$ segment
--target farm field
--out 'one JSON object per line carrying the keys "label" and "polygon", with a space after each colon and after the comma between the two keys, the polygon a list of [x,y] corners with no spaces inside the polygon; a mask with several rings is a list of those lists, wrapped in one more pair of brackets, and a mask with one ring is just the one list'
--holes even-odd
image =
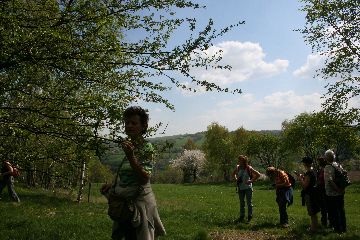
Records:
{"label": "farm field", "polygon": [[[288,208],[290,227],[286,229],[280,228],[277,224],[279,220],[274,190],[270,189],[268,184],[259,182],[254,187],[254,220],[249,224],[233,222],[238,217],[239,203],[234,185],[225,184],[183,185],[157,184],[153,185],[159,207],[160,215],[167,231],[167,235],[158,239],[162,240],[169,239],[179,240],[186,239],[213,239],[217,240],[246,239],[294,239],[360,239],[360,183],[353,184],[347,188],[345,200],[348,228],[348,232],[340,236],[333,233],[328,229],[322,229],[317,235],[310,235],[306,232],[309,222],[305,207],[301,207],[300,191],[296,188],[294,198],[294,204]],[[65,239],[110,239],[111,221],[106,214],[107,208],[106,200],[98,193],[99,185],[93,185],[89,204],[84,194],[84,202],[78,205],[74,200],[74,193],[70,194],[61,192],[53,193],[39,189],[38,190],[16,187],[22,202],[18,204],[10,202],[5,189],[3,193],[3,198],[0,202],[0,239]]]}

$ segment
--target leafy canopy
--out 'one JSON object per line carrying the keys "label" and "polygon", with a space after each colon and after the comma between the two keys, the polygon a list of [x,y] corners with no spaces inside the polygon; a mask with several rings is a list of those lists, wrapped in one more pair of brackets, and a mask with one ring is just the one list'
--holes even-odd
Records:
{"label": "leafy canopy", "polygon": [[[188,72],[193,68],[201,67],[212,68],[231,68],[217,64],[222,57],[217,54],[208,57],[202,52],[210,47],[214,39],[243,23],[243,21],[219,30],[215,30],[211,19],[203,30],[197,31],[195,19],[177,17],[177,11],[184,8],[199,9],[201,5],[185,0],[152,0],[144,1],[136,0],[114,1],[96,0],[92,1],[52,0],[13,0],[0,2],[0,24],[1,47],[0,58],[0,117],[2,142],[14,142],[21,138],[27,141],[36,141],[41,136],[45,137],[41,155],[46,156],[50,141],[66,141],[68,145],[74,144],[73,149],[84,148],[95,150],[99,153],[102,145],[101,136],[104,130],[108,130],[111,138],[115,139],[122,129],[122,111],[129,105],[141,101],[163,104],[170,109],[174,109],[173,104],[163,97],[163,92],[174,86],[191,90],[180,79],[186,78],[209,91],[230,91],[213,83],[198,80]],[[176,30],[185,27],[194,32],[184,42],[174,46],[169,45]],[[20,145],[11,152],[20,152]],[[241,91],[235,88],[234,93]]]}
{"label": "leafy canopy", "polygon": [[301,0],[304,4],[302,9],[306,14],[306,24],[304,28],[300,30],[303,34],[307,43],[312,47],[314,51],[321,53],[325,58],[325,65],[318,71],[318,75],[329,80],[325,97],[324,110],[335,118],[342,118],[347,122],[359,125],[360,114],[359,110],[360,80],[360,5],[358,0]]}

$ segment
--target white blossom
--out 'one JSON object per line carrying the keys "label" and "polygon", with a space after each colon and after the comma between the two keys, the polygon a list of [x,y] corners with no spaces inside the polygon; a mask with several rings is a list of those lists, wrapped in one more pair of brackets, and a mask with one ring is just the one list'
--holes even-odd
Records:
{"label": "white blossom", "polygon": [[173,160],[172,161],[171,165],[172,167],[181,169],[183,171],[184,175],[189,175],[187,174],[193,175],[194,179],[195,180],[197,176],[204,168],[206,160],[205,155],[201,150],[184,150],[182,154],[177,158]]}

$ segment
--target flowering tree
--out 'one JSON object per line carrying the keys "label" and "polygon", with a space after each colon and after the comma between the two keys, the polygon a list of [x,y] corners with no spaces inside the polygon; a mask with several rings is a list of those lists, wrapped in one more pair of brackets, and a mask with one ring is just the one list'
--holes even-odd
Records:
{"label": "flowering tree", "polygon": [[185,149],[181,155],[181,156],[174,160],[173,160],[171,165],[172,167],[181,169],[183,172],[183,182],[190,182],[190,181],[192,177],[192,182],[195,182],[199,174],[203,169],[206,161],[205,156],[205,154],[200,150],[187,150]]}

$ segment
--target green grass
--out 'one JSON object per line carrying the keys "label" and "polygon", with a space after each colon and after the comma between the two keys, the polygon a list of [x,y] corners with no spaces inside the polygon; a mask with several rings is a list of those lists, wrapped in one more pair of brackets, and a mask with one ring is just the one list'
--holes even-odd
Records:
{"label": "green grass", "polygon": [[[160,240],[171,239],[210,239],[210,235],[214,233],[233,236],[239,234],[257,234],[279,239],[360,239],[360,184],[353,184],[347,190],[345,199],[348,228],[348,232],[340,237],[327,229],[321,230],[319,234],[310,237],[306,232],[309,222],[309,218],[306,213],[306,208],[301,206],[299,190],[295,190],[295,203],[288,210],[291,227],[287,229],[280,228],[277,224],[279,220],[274,190],[270,190],[267,185],[256,185],[254,192],[254,218],[251,224],[239,223],[233,223],[239,214],[239,202],[234,186],[225,184],[211,185],[182,185],[154,184],[153,188],[158,202],[160,215],[167,231],[167,236],[161,237]],[[111,221],[106,214],[107,206],[105,199],[98,192],[99,186],[93,185],[89,204],[85,196],[84,203],[78,204],[63,193],[51,193],[46,191],[23,188],[16,188],[22,201],[20,204],[10,202],[5,189],[3,194],[4,198],[0,202],[0,239],[106,239],[110,239]]]}

